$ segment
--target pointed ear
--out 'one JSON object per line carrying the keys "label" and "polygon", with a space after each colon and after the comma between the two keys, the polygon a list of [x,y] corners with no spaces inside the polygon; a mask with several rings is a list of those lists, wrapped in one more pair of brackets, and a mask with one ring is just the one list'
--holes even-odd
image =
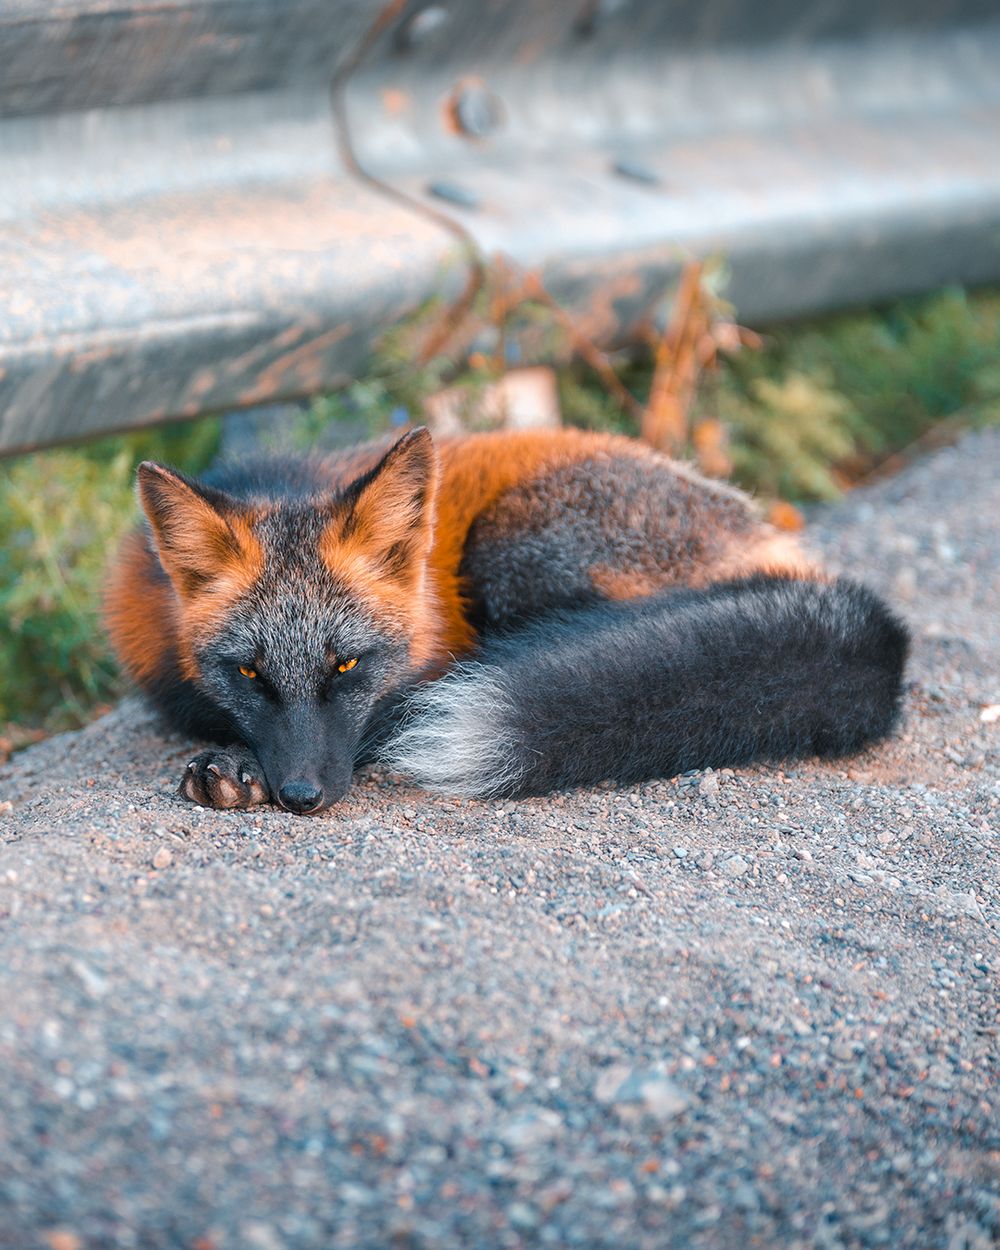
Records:
{"label": "pointed ear", "polygon": [[321,553],[329,566],[334,567],[345,554],[359,554],[383,576],[396,579],[422,570],[422,560],[430,546],[437,481],[437,458],[430,433],[424,426],[403,435],[375,466],[348,489],[321,542]]}
{"label": "pointed ear", "polygon": [[148,460],[140,465],[137,472],[137,490],[141,505],[149,521],[161,563],[183,599],[219,582],[233,583],[236,574],[250,582],[259,570],[260,548],[241,512],[240,504],[223,493],[200,485],[175,471]]}

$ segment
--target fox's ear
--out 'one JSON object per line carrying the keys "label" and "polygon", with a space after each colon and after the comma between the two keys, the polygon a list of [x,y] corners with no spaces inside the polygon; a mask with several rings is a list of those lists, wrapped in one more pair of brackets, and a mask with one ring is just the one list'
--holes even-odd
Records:
{"label": "fox's ear", "polygon": [[432,537],[433,513],[437,482],[437,458],[430,433],[424,426],[406,434],[393,445],[380,462],[349,488],[334,519],[323,536],[321,551],[329,566],[336,566],[339,557],[356,553],[375,566],[385,577],[398,578],[420,571]]}
{"label": "fox's ear", "polygon": [[154,462],[141,463],[137,472],[137,490],[141,505],[149,521],[162,565],[182,597],[188,597],[217,583],[231,582],[236,574],[249,580],[254,574],[261,553],[237,502],[220,492],[201,486],[179,473]]}

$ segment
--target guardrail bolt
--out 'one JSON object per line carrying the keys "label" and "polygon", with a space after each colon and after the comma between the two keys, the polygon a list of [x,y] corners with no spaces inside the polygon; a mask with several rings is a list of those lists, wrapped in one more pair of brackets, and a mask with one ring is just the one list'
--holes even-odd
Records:
{"label": "guardrail bolt", "polygon": [[593,36],[605,25],[626,7],[628,0],[587,0],[574,25],[576,33],[580,38],[588,38]]}
{"label": "guardrail bolt", "polygon": [[443,5],[429,5],[421,9],[399,28],[396,39],[397,47],[402,51],[407,51],[416,47],[432,34],[438,30],[448,21],[450,16],[448,8]]}
{"label": "guardrail bolt", "polygon": [[480,196],[474,191],[462,185],[449,181],[437,180],[427,184],[427,192],[434,197],[464,208],[475,209],[480,206]]}
{"label": "guardrail bolt", "polygon": [[503,123],[505,115],[502,103],[498,97],[480,83],[464,83],[457,87],[450,98],[447,110],[450,121],[457,132],[474,139],[483,139],[492,133]]}
{"label": "guardrail bolt", "polygon": [[639,161],[627,157],[614,160],[612,165],[613,173],[630,180],[648,185],[659,185],[661,180],[657,172]]}

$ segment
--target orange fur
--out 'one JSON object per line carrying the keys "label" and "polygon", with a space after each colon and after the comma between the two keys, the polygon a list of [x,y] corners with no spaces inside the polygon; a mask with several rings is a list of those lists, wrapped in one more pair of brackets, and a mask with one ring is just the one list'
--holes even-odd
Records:
{"label": "orange fur", "polygon": [[320,556],[329,571],[370,607],[377,619],[412,638],[411,658],[421,666],[429,662],[437,652],[439,607],[426,561],[434,539],[434,509],[438,478],[438,463],[428,430],[415,430],[389,450],[374,477],[363,487],[347,509],[339,509],[326,527],[319,544]]}
{"label": "orange fur", "polygon": [[[324,466],[331,492],[344,492],[343,502],[333,508],[318,547],[322,562],[385,626],[410,638],[415,664],[440,667],[476,645],[459,572],[471,525],[508,490],[580,461],[607,458],[655,459],[687,481],[701,480],[687,466],[670,462],[647,446],[620,436],[571,430],[503,432],[448,438],[434,447],[426,430],[415,430],[391,446],[387,441],[335,455]],[[180,476],[154,465],[143,465],[139,474],[139,494],[151,523],[159,557],[170,582],[160,574],[140,535],[127,539],[109,579],[107,621],[114,645],[126,667],[141,681],[152,677],[166,665],[179,663],[185,676],[196,677],[193,644],[205,639],[261,574],[265,557],[253,527],[267,507],[217,508],[195,493]],[[811,578],[819,575],[792,538],[759,521],[748,535],[723,542],[718,556],[693,574],[687,584],[698,585],[764,570]],[[612,599],[643,597],[678,581],[668,568],[619,569],[598,564],[592,571],[592,585]],[[738,494],[724,485],[702,482],[705,491],[721,498]],[[368,473],[372,478],[355,488],[353,484]]]}
{"label": "orange fur", "polygon": [[624,601],[647,596],[661,588],[665,581],[659,581],[648,573],[636,570],[624,571],[601,565],[591,567],[590,578],[595,589],[610,599]]}
{"label": "orange fur", "polygon": [[111,565],[105,591],[105,623],[115,651],[126,669],[140,682],[153,679],[175,660],[178,631],[176,595],[167,579],[159,572],[141,532],[135,531],[126,536],[119,551],[117,560]]}
{"label": "orange fur", "polygon": [[[148,461],[140,465],[137,478],[139,497],[151,527],[161,565],[177,592],[163,616],[153,618],[162,633],[144,626],[152,641],[131,644],[147,672],[152,656],[174,650],[185,677],[197,677],[194,647],[198,638],[210,635],[214,627],[250,588],[264,570],[264,552],[252,529],[254,513],[246,509],[219,511],[196,493],[180,476]],[[113,634],[116,626],[127,636],[140,633],[137,626],[144,611],[149,612],[144,593],[154,579],[145,569],[133,586],[120,586],[108,595]],[[141,557],[133,546],[128,559],[135,564]],[[158,606],[167,607],[161,590],[156,596]]]}
{"label": "orange fur", "polygon": [[[823,576],[821,570],[805,556],[796,540],[792,536],[770,531],[772,527],[762,524],[759,535],[747,545],[732,543],[719,558],[704,565],[683,584],[693,588],[702,588],[714,582],[744,578],[756,574],[818,580]],[[678,583],[669,569],[619,569],[597,564],[591,570],[591,581],[595,589],[611,599],[622,601],[645,597]]]}
{"label": "orange fur", "polygon": [[762,525],[760,535],[745,549],[733,548],[729,555],[714,573],[712,580],[721,580],[744,577],[758,573],[802,579],[826,580],[825,575],[816,563],[806,556],[796,538],[791,534],[779,532],[769,525]]}
{"label": "orange fur", "polygon": [[475,634],[466,617],[459,568],[470,527],[478,515],[496,502],[505,491],[554,469],[604,453],[631,456],[653,455],[648,448],[622,437],[567,429],[558,431],[534,430],[490,433],[444,440],[439,446],[442,470],[438,499],[435,540],[430,559],[442,607],[442,644],[445,654],[462,655],[475,644]]}
{"label": "orange fur", "polygon": [[258,577],[263,565],[263,553],[252,531],[246,510],[223,512],[212,506],[191,488],[183,478],[158,465],[145,461],[139,468],[137,477],[140,500],[150,522],[162,564],[182,599],[201,598],[207,583],[224,598],[231,598],[226,583],[245,588]]}

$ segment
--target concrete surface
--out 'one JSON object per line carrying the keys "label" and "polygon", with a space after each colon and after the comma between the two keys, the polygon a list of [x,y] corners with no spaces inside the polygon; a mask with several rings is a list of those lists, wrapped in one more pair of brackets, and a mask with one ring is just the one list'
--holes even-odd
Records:
{"label": "concrete surface", "polygon": [[17,1250],[291,1250],[346,1247],[899,1247],[986,1250],[1000,1234],[998,1063],[998,734],[981,709],[999,702],[1000,551],[997,545],[999,432],[975,436],[820,515],[812,536],[834,563],[885,590],[912,620],[916,639],[905,728],[894,741],[845,763],[729,771],[512,804],[437,800],[373,772],[340,808],[319,819],[196,810],[173,796],[191,744],[163,737],[134,702],[89,727],[24,751],[3,773],[0,797],[12,806],[0,820],[0,1246]]}

